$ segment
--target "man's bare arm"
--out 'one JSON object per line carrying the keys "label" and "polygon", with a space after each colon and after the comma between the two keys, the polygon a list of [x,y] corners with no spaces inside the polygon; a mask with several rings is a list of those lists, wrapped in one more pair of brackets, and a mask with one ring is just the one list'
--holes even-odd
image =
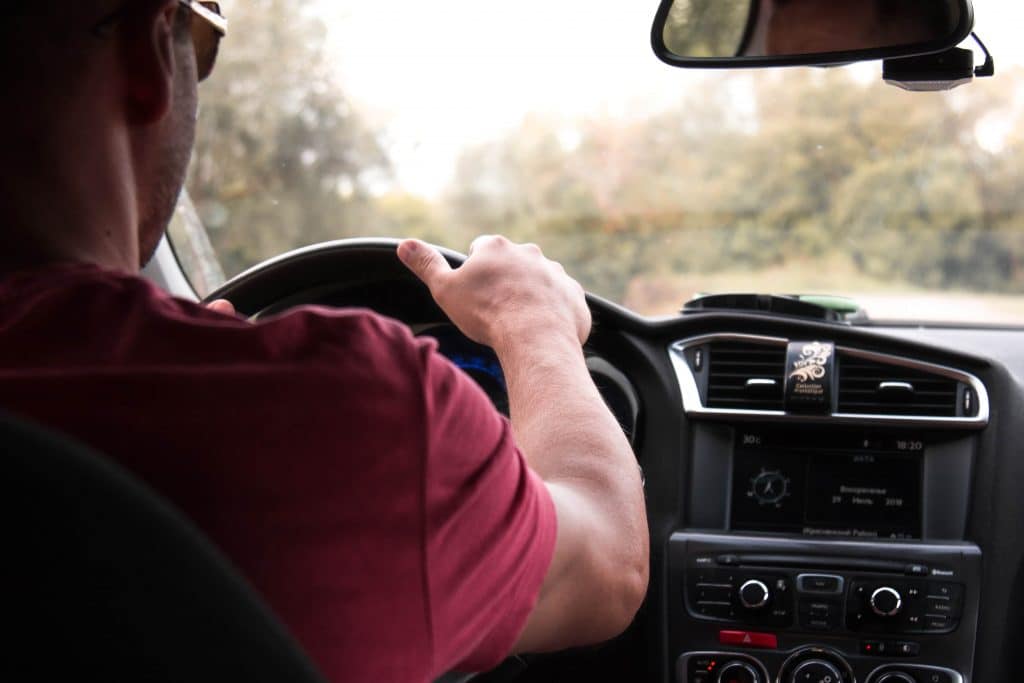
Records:
{"label": "man's bare arm", "polygon": [[646,592],[648,573],[648,535],[640,474],[631,449],[618,424],[605,405],[586,368],[582,346],[590,331],[591,321],[582,288],[532,245],[516,245],[500,237],[486,237],[475,241],[466,263],[454,272],[436,250],[419,242],[406,241],[398,252],[404,263],[427,284],[440,306],[467,336],[496,350],[508,382],[512,426],[519,446],[530,465],[547,484],[557,511],[558,533],[554,558],[546,576],[539,601],[516,647],[517,651],[551,650],[601,641],[618,634],[630,623]]}

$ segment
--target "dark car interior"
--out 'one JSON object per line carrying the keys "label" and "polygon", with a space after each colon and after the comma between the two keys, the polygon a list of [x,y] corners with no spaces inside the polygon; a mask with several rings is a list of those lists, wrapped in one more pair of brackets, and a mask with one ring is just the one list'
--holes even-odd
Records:
{"label": "dark car interior", "polygon": [[[998,329],[945,329],[895,325],[852,325],[812,306],[796,307],[802,314],[774,312],[772,299],[740,297],[663,320],[644,319],[597,297],[590,298],[596,329],[586,348],[594,380],[630,437],[644,473],[651,535],[651,581],[647,601],[633,627],[617,641],[593,648],[514,660],[477,680],[821,681],[937,681],[1002,680],[1010,673],[1019,630],[1017,579],[1024,555],[1016,528],[1023,512],[1017,484],[1024,475],[1016,461],[1024,356],[1018,350],[1019,333]],[[300,304],[369,307],[439,339],[439,349],[478,380],[500,409],[503,397],[500,371],[490,351],[463,339],[394,256],[394,243],[364,240],[324,245],[279,259],[234,280],[215,295],[232,299],[243,313],[259,317]],[[787,365],[806,357],[803,348],[816,342],[834,350],[820,404],[807,404],[786,390]]]}
{"label": "dark car interior", "polygon": [[[1018,455],[1024,439],[1024,335],[1019,328],[872,321],[835,302],[761,294],[736,294],[693,300],[676,315],[653,319],[591,294],[594,331],[585,349],[593,379],[629,438],[644,476],[651,550],[648,598],[630,629],[610,643],[558,653],[514,657],[492,672],[449,675],[449,681],[639,681],[689,683],[956,683],[1013,681],[1024,625],[1024,460]],[[6,461],[7,610],[17,635],[4,650],[2,680],[317,681],[316,669],[223,557],[173,508],[98,455],[34,427],[4,420],[0,425]],[[241,314],[255,320],[301,305],[368,308],[408,324],[416,334],[436,338],[441,352],[478,382],[501,412],[509,409],[502,370],[493,352],[464,338],[395,256],[396,240],[358,239],[320,244],[272,259],[232,279],[206,299],[229,299]],[[685,2],[664,0],[655,21],[654,52],[674,67],[703,68],[821,65],[883,59],[892,81],[908,89],[950,87],[988,73],[955,51],[974,25],[969,2],[949,2],[938,35],[856,41],[831,54],[757,52],[757,2],[746,4],[735,37],[697,43],[666,32]],[[464,258],[456,252],[443,252],[454,267]]]}

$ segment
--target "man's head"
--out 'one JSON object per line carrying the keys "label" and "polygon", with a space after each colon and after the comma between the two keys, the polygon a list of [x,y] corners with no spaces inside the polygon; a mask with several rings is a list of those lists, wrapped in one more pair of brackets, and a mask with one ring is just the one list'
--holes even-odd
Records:
{"label": "man's head", "polygon": [[0,228],[11,232],[21,261],[58,260],[88,260],[115,267],[135,268],[150,258],[171,216],[184,179],[194,137],[197,102],[197,53],[206,66],[211,66],[218,37],[203,8],[180,0],[9,0],[0,34],[0,90],[6,105],[0,113],[3,134],[11,136],[0,153],[0,223],[15,222]]}

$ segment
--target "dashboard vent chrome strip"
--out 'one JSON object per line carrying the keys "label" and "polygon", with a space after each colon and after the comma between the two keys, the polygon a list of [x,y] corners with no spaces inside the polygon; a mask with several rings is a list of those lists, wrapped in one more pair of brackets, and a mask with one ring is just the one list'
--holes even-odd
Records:
{"label": "dashboard vent chrome strip", "polygon": [[977,377],[956,369],[903,357],[877,353],[846,347],[837,347],[837,353],[864,361],[899,367],[961,383],[972,390],[977,408],[974,416],[949,416],[840,412],[824,415],[789,414],[783,410],[767,410],[717,407],[707,405],[702,397],[698,382],[687,356],[688,351],[714,343],[727,342],[785,348],[790,340],[784,338],[743,334],[721,333],[688,338],[669,345],[669,357],[678,380],[685,414],[704,418],[804,423],[910,426],[936,428],[980,429],[988,424],[990,412],[989,398],[985,386]]}

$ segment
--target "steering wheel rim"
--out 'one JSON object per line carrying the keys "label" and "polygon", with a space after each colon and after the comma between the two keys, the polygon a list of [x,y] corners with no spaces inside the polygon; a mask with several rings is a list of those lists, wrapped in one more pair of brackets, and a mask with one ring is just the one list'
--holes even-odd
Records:
{"label": "steering wheel rim", "polygon": [[[299,303],[307,303],[315,292],[339,287],[339,277],[343,275],[346,280],[369,284],[373,282],[401,280],[425,293],[427,288],[414,277],[397,258],[397,248],[401,240],[388,238],[359,238],[325,242],[291,251],[258,264],[233,278],[203,299],[204,303],[222,298],[230,301],[241,316],[253,317],[279,312]],[[460,266],[466,258],[463,254],[441,247],[436,247],[454,268]]]}

